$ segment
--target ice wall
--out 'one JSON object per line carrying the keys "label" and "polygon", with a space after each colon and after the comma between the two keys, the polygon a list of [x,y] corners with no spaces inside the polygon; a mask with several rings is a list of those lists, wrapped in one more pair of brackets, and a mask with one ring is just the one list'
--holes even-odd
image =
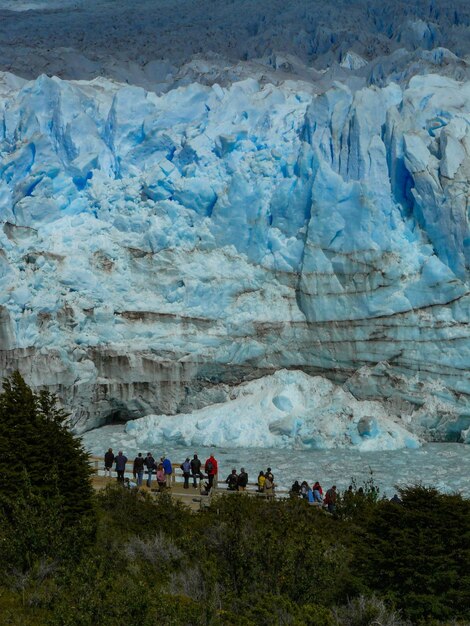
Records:
{"label": "ice wall", "polygon": [[383,400],[408,418],[416,432],[457,438],[470,426],[469,393],[468,203],[470,163],[470,84],[439,75],[416,76],[407,83],[351,87],[339,82],[322,92],[309,80],[282,80],[277,86],[258,77],[223,85],[192,83],[162,95],[103,79],[73,82],[42,76],[30,82],[3,73],[0,83],[0,356],[2,373],[18,367],[34,385],[48,385],[65,399],[79,428],[88,428],[110,418],[187,411],[229,399],[232,385],[288,367],[326,376],[345,385],[357,398]]}

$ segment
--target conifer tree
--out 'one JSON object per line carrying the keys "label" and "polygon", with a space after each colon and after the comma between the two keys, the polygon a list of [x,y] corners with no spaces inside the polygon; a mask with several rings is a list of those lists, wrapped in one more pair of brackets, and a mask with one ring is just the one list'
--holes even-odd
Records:
{"label": "conifer tree", "polygon": [[[0,532],[3,536],[0,548],[7,551],[8,557],[18,560],[22,567],[27,567],[34,559],[34,549],[31,553],[31,545],[38,545],[37,558],[47,556],[52,550],[55,559],[60,546],[64,552],[66,544],[80,546],[85,536],[89,536],[94,526],[94,516],[90,478],[91,472],[87,455],[80,442],[65,426],[66,415],[57,405],[55,397],[45,390],[35,394],[16,371],[3,382],[3,391],[0,395]],[[29,537],[28,541],[21,541],[22,536]]]}

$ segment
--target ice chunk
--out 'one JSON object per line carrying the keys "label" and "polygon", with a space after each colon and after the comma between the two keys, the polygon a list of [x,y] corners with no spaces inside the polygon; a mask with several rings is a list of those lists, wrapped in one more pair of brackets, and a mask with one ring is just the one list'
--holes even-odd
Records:
{"label": "ice chunk", "polygon": [[312,377],[300,372],[282,370],[273,375],[242,385],[232,392],[230,401],[178,416],[152,415],[126,423],[126,432],[136,438],[137,445],[171,445],[192,446],[199,445],[214,446],[313,449],[324,449],[352,446],[362,450],[396,449],[402,447],[416,447],[420,445],[419,439],[405,428],[397,417],[386,413],[379,403],[367,401],[357,401],[352,395],[320,377]]}

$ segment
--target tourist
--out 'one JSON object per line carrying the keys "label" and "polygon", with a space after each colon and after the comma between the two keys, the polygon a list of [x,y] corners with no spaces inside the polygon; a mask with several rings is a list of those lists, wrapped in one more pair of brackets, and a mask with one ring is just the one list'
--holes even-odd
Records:
{"label": "tourist", "polygon": [[231,472],[228,476],[225,482],[226,482],[228,486],[228,490],[232,491],[236,491],[237,490],[238,480],[238,476],[234,467]]}
{"label": "tourist", "polygon": [[132,481],[128,478],[125,478],[124,482],[124,486],[130,490],[131,489],[137,489],[138,487],[137,483],[136,483]]}
{"label": "tourist", "polygon": [[124,483],[124,475],[126,467],[127,460],[129,459],[124,455],[122,451],[119,451],[117,456],[115,458],[116,469],[117,475],[117,481]]}
{"label": "tourist", "polygon": [[189,487],[189,480],[191,473],[191,464],[188,456],[183,463],[181,465],[181,469],[183,473],[184,481],[184,489],[188,489]]}
{"label": "tourist", "polygon": [[206,460],[205,465],[205,471],[208,477],[208,481],[209,491],[211,490],[213,485],[214,479],[218,472],[218,464],[215,458],[213,453],[211,453],[210,457]]}
{"label": "tourist", "polygon": [[248,475],[244,468],[242,467],[239,475],[238,476],[238,482],[237,487],[239,491],[245,491],[248,483]]}
{"label": "tourist", "polygon": [[300,496],[305,499],[308,499],[308,493],[309,487],[307,481],[303,481],[301,484],[300,489]]}
{"label": "tourist", "polygon": [[171,462],[167,457],[165,454],[162,459],[162,464],[165,474],[166,482],[166,486],[169,490],[171,488],[172,472],[172,466]]}
{"label": "tourist", "polygon": [[147,482],[147,487],[151,489],[151,485],[152,475],[155,469],[155,460],[151,453],[149,452],[148,452],[146,457],[144,460],[144,465],[146,466],[148,475]]}
{"label": "tourist", "polygon": [[274,483],[274,476],[272,472],[270,467],[268,467],[266,473],[265,472],[265,477],[270,479],[270,481]]}
{"label": "tourist", "polygon": [[272,474],[268,473],[265,475],[264,492],[268,498],[274,498],[274,487],[275,487],[274,483],[271,479]]}
{"label": "tourist", "polygon": [[398,505],[403,505],[403,502],[396,492],[393,497],[390,500],[390,502]]}
{"label": "tourist", "polygon": [[313,491],[317,490],[322,497],[323,499],[323,490],[319,482],[317,481],[316,481],[313,486],[312,489]]}
{"label": "tourist", "polygon": [[191,461],[191,471],[193,479],[193,488],[197,488],[197,478],[202,479],[203,477],[202,473],[201,472],[201,462],[196,453],[195,453],[192,460]]}
{"label": "tourist", "polygon": [[258,487],[258,492],[264,492],[265,480],[265,475],[263,471],[260,471],[257,481]]}
{"label": "tourist", "polygon": [[157,482],[159,490],[162,491],[166,488],[167,484],[164,467],[162,463],[159,463],[157,468],[156,475]]}
{"label": "tourist", "polygon": [[111,474],[112,468],[114,462],[115,456],[113,452],[112,448],[109,448],[107,452],[105,453],[104,458],[104,474],[106,478],[107,474],[109,478],[111,478]]}
{"label": "tourist", "polygon": [[327,506],[328,512],[333,513],[335,512],[336,508],[337,495],[336,490],[336,485],[333,485],[326,493],[324,500],[324,504]]}
{"label": "tourist", "polygon": [[138,453],[137,457],[134,459],[133,470],[133,475],[137,482],[138,487],[142,486],[144,471],[144,460],[142,456],[142,453]]}
{"label": "tourist", "polygon": [[313,485],[312,490],[312,492],[315,504],[316,503],[323,504],[323,491],[321,485],[317,482]]}
{"label": "tourist", "polygon": [[211,487],[210,487],[208,482],[207,481],[205,482],[202,480],[201,479],[199,489],[200,487],[200,495],[202,496],[206,496],[210,495]]}
{"label": "tourist", "polygon": [[299,497],[301,487],[297,479],[292,485],[289,493],[290,497],[294,498]]}

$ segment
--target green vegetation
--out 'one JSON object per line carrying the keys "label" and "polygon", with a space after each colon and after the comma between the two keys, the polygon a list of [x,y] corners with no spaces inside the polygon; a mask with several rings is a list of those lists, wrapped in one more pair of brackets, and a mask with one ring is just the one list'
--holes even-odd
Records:
{"label": "green vegetation", "polygon": [[28,587],[30,577],[36,572],[44,573],[65,557],[78,559],[88,543],[93,541],[96,524],[88,458],[80,443],[63,424],[66,415],[56,407],[55,398],[47,392],[33,393],[19,374],[15,373],[3,382],[3,392],[0,396],[0,565],[4,579],[15,585],[20,579],[24,588]]}
{"label": "green vegetation", "polygon": [[115,485],[96,495],[91,495],[86,454],[62,425],[63,417],[50,396],[33,394],[17,374],[5,384],[0,400],[0,477],[2,487],[0,505],[0,624],[16,625],[95,626],[165,625],[256,626],[288,625],[299,626],[404,626],[408,624],[464,624],[470,621],[470,502],[458,496],[447,496],[421,486],[401,490],[402,505],[379,500],[370,480],[362,493],[357,490],[342,496],[334,517],[297,499],[267,502],[244,495],[219,497],[204,511],[193,513],[164,493],[158,499]]}

